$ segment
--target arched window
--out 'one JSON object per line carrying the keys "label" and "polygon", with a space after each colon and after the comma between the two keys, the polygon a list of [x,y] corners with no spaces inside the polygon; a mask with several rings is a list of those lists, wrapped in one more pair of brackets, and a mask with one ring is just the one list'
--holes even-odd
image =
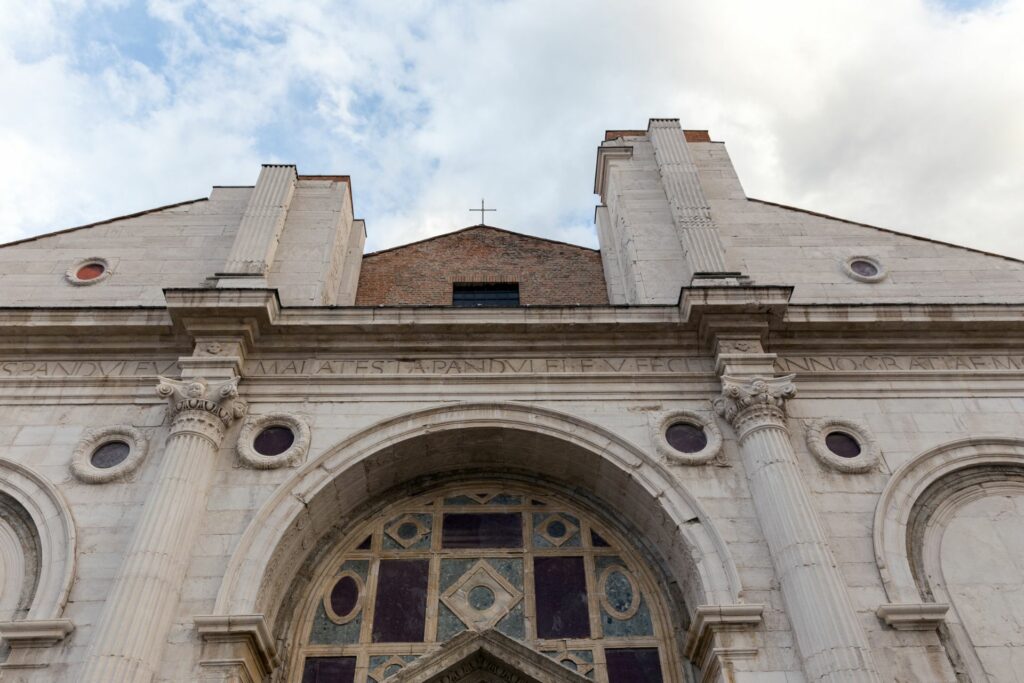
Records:
{"label": "arched window", "polygon": [[310,683],[379,683],[463,632],[495,630],[547,656],[588,679],[606,683],[681,681],[662,591],[641,557],[612,525],[554,491],[485,483],[446,486],[393,504],[353,527],[340,545],[314,571],[311,594],[297,606],[295,637],[287,681]]}

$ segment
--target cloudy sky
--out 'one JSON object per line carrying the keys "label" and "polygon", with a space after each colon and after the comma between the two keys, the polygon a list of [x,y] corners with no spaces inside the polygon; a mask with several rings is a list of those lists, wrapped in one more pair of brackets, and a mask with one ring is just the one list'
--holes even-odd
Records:
{"label": "cloudy sky", "polygon": [[645,128],[649,117],[679,117],[686,128],[709,128],[714,139],[726,141],[748,195],[1024,258],[1024,0],[715,0],[505,0],[209,0],[0,0],[0,240],[4,241],[206,195],[213,184],[252,184],[262,162],[296,162],[301,173],[351,174],[357,215],[366,219],[372,250],[475,224],[467,209],[483,198],[499,210],[487,222],[511,229],[595,246],[592,188],[595,150],[606,128]]}

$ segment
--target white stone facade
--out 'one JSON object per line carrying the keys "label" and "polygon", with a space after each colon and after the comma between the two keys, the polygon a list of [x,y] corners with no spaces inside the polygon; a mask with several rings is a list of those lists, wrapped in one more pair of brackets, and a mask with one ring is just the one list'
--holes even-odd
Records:
{"label": "white stone facade", "polygon": [[[688,139],[676,121],[661,119],[645,131],[617,131],[598,151],[596,216],[611,306],[522,308],[354,307],[365,228],[353,215],[349,178],[300,176],[293,167],[266,166],[255,188],[216,188],[208,198],[0,247],[0,591],[1,681],[299,681],[300,606],[319,588],[312,577],[353,529],[408,495],[456,481],[509,480],[573,500],[630,544],[655,578],[643,590],[669,625],[659,627],[663,680],[750,683],[1021,681],[1024,666],[1024,263],[745,198],[722,143]],[[494,630],[487,626],[396,661],[397,680],[609,681],[601,637],[576,674]],[[267,426],[287,428],[296,436],[280,462],[256,452],[252,440]],[[674,451],[664,429],[679,422],[703,429],[708,444],[689,454]],[[98,444],[123,441],[128,457],[110,469],[89,464]],[[853,439],[861,454],[845,459],[827,445],[834,432]],[[81,264],[103,263],[102,279],[87,287],[74,280]],[[878,273],[857,277],[856,259],[871,261]],[[359,683],[376,669],[360,654]]]}

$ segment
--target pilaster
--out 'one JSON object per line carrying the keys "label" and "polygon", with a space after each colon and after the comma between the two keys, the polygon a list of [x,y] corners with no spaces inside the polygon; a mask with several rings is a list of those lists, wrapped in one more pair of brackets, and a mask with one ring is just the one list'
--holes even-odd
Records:
{"label": "pilaster", "polygon": [[673,218],[691,273],[720,273],[726,271],[724,251],[717,228],[712,218],[710,207],[701,186],[697,168],[690,155],[684,133],[677,119],[651,119],[649,126],[649,135],[654,148],[655,156]]}
{"label": "pilaster", "polygon": [[253,286],[261,288],[267,287],[265,278],[274,258],[294,191],[297,178],[296,168],[292,165],[264,165],[246,207],[231,250],[222,271],[217,274],[226,287]]}

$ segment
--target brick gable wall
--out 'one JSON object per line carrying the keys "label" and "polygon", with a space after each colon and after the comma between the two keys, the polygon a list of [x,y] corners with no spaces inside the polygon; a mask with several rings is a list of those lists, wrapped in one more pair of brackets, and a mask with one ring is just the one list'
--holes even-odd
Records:
{"label": "brick gable wall", "polygon": [[452,284],[456,282],[519,282],[520,302],[525,305],[608,305],[607,291],[599,251],[484,227],[475,227],[447,235],[368,255],[363,258],[356,300],[356,306],[451,305]]}

